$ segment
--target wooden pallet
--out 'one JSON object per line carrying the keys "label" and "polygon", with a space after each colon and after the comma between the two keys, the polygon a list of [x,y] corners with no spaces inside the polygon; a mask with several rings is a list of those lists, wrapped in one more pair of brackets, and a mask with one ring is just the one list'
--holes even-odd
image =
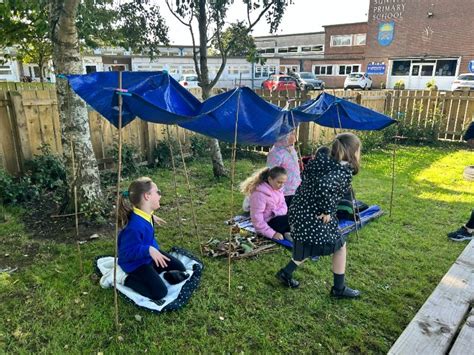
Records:
{"label": "wooden pallet", "polygon": [[444,354],[457,355],[474,354],[474,312],[472,308],[474,301],[474,239],[467,246],[427,300],[391,348],[388,354],[427,354],[431,355]]}

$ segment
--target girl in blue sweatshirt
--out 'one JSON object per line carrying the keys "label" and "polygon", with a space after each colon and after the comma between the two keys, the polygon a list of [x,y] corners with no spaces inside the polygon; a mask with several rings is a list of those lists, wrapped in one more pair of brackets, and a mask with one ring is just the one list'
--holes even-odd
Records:
{"label": "girl in blue sweatshirt", "polygon": [[180,271],[186,270],[183,264],[174,257],[161,250],[155,238],[153,225],[154,221],[162,221],[152,213],[159,208],[161,196],[156,184],[150,178],[142,177],[129,184],[128,196],[131,206],[127,204],[124,197],[120,197],[119,212],[119,223],[121,227],[125,226],[121,231],[118,238],[118,264],[128,275],[124,284],[140,294],[153,300],[159,300],[167,295],[167,287],[159,275],[162,272],[175,270]]}

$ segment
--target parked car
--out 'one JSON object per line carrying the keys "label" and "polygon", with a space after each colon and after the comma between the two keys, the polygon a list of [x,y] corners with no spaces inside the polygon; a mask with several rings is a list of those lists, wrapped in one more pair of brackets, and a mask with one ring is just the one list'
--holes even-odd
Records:
{"label": "parked car", "polygon": [[180,80],[179,83],[183,86],[187,88],[195,88],[199,87],[198,82],[198,76],[195,74],[190,74],[188,75],[183,75]]}
{"label": "parked car", "polygon": [[283,75],[271,74],[269,78],[262,82],[261,88],[272,91],[295,91],[299,89],[297,84],[296,79],[288,75]]}
{"label": "parked car", "polygon": [[347,76],[344,83],[344,89],[362,89],[367,90],[372,88],[372,79],[366,73],[362,72],[355,72],[357,73],[352,73]]}
{"label": "parked car", "polygon": [[321,80],[316,77],[314,73],[308,72],[300,72],[298,73],[294,73],[294,75],[301,90],[309,90],[324,89],[325,83]]}
{"label": "parked car", "polygon": [[474,73],[467,73],[463,74],[460,74],[453,82],[451,87],[452,91],[461,90],[474,90]]}

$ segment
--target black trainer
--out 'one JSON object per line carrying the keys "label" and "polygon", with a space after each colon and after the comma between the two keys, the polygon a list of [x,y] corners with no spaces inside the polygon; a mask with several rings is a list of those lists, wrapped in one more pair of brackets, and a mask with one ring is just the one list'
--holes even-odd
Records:
{"label": "black trainer", "polygon": [[346,298],[351,299],[360,297],[361,294],[359,290],[355,290],[346,286],[341,290],[339,290],[333,287],[332,287],[330,292],[330,296],[333,297],[341,299],[342,298]]}
{"label": "black trainer", "polygon": [[462,227],[455,231],[447,234],[448,238],[454,241],[461,241],[472,240],[474,236],[473,233],[469,233],[465,226],[462,226]]}
{"label": "black trainer", "polygon": [[282,268],[281,270],[277,272],[276,277],[287,287],[291,288],[295,288],[299,287],[299,282],[286,273]]}

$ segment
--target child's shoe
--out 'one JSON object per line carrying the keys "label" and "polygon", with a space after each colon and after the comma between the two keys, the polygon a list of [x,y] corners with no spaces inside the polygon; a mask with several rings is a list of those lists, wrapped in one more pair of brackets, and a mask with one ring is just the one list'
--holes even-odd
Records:
{"label": "child's shoe", "polygon": [[474,236],[474,234],[469,232],[464,225],[462,227],[455,231],[447,234],[448,238],[454,241],[461,241],[472,240]]}
{"label": "child's shoe", "polygon": [[345,298],[351,299],[360,297],[360,293],[361,294],[359,290],[355,290],[346,286],[341,290],[339,290],[333,287],[332,287],[330,292],[330,296],[338,299]]}
{"label": "child's shoe", "polygon": [[278,279],[287,287],[292,288],[298,288],[299,286],[299,282],[286,273],[282,268],[281,270],[277,272],[276,277]]}

